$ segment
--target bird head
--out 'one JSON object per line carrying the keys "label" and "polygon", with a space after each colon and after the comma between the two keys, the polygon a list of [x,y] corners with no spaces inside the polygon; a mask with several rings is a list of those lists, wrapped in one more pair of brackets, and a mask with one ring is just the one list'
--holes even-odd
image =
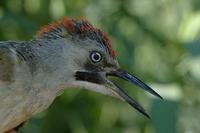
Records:
{"label": "bird head", "polygon": [[87,89],[108,95],[118,98],[126,102],[134,108],[146,116],[149,117],[144,108],[133,99],[118,85],[112,81],[108,78],[109,76],[114,77],[120,78],[129,82],[150,93],[162,99],[162,97],[146,84],[136,77],[121,69],[116,58],[116,54],[112,47],[111,43],[109,39],[105,33],[99,29],[91,25],[86,19],[75,20],[67,17],[57,22],[52,24],[51,24],[42,28],[38,34],[40,38],[46,38],[44,37],[58,39],[62,38],[60,42],[62,42],[63,46],[64,55],[66,63],[65,69],[69,72],[70,71],[72,77],[70,81],[69,86],[83,88]]}

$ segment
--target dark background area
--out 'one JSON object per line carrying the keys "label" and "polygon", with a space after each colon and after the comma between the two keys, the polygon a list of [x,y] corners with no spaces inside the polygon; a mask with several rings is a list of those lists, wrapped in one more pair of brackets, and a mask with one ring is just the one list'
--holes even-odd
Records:
{"label": "dark background area", "polygon": [[164,97],[165,101],[161,101],[142,91],[136,87],[122,81],[118,81],[129,94],[140,102],[145,107],[152,117],[150,120],[141,115],[125,103],[110,97],[95,93],[73,88],[65,90],[65,93],[57,98],[48,110],[39,114],[30,120],[20,129],[20,133],[200,133],[200,105],[200,43],[199,39],[200,29],[200,0],[0,0],[0,40],[30,40],[40,28],[40,27],[66,16],[74,18],[84,17],[88,19],[91,23],[107,32],[112,41],[114,47],[117,52],[118,60],[122,68],[127,70],[135,75],[147,83]]}

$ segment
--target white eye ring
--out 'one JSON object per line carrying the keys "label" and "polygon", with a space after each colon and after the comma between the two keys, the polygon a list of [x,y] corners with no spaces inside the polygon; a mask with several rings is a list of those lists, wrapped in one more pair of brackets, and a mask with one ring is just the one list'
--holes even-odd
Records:
{"label": "white eye ring", "polygon": [[93,63],[97,63],[101,61],[102,60],[102,56],[99,52],[95,51],[94,51],[90,54],[90,58]]}

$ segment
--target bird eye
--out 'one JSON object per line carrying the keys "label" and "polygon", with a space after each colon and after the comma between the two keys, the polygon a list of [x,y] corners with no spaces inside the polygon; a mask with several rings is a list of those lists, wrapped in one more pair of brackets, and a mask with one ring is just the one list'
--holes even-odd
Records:
{"label": "bird eye", "polygon": [[101,61],[102,60],[102,56],[99,52],[95,51],[94,51],[90,54],[90,58],[93,63],[97,63]]}

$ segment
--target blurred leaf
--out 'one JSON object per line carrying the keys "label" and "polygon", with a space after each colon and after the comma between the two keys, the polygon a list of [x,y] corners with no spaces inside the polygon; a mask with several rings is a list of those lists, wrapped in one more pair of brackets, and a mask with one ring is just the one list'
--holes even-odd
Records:
{"label": "blurred leaf", "polygon": [[200,54],[200,40],[196,40],[194,41],[185,43],[185,47],[190,54],[194,56],[199,56]]}
{"label": "blurred leaf", "polygon": [[153,101],[152,110],[152,119],[155,130],[156,133],[176,133],[176,126],[178,115],[178,104],[175,102],[169,101],[165,101],[155,100]]}

